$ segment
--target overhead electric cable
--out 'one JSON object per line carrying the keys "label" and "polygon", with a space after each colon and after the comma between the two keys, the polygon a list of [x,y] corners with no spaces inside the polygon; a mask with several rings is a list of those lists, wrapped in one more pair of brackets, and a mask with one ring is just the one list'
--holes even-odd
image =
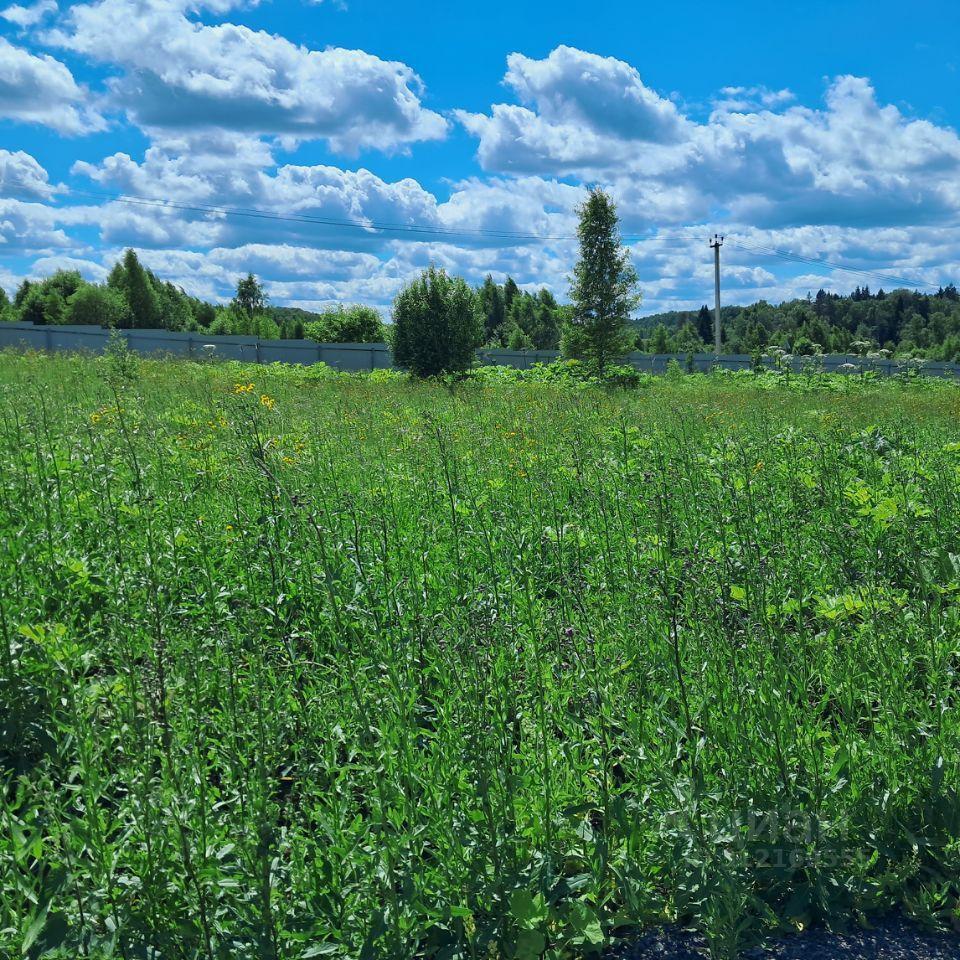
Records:
{"label": "overhead electric cable", "polygon": [[[500,229],[455,227],[417,223],[393,223],[369,219],[324,217],[307,214],[279,213],[253,208],[238,208],[198,203],[186,203],[169,199],[66,188],[69,195],[141,207],[227,217],[237,217],[278,222],[359,229],[367,233],[392,233],[426,237],[467,238],[522,242],[562,242],[578,240],[577,235],[545,235]],[[864,268],[854,267],[824,258],[815,258],[729,236],[728,241],[741,249],[790,262],[826,267],[893,285],[917,288],[935,288],[936,284],[913,280]],[[701,242],[705,236],[686,232],[674,233],[623,234],[621,239],[628,243],[678,243]],[[35,189],[35,185],[7,177],[0,183],[0,187],[12,184],[28,189]]]}
{"label": "overhead electric cable", "polygon": [[745,242],[734,238],[728,238],[730,242],[742,249],[768,256],[780,258],[792,262],[828,267],[887,283],[900,286],[933,288],[937,285],[921,281],[917,281],[864,268],[853,267],[823,258],[814,258],[758,244]]}
{"label": "overhead electric cable", "polygon": [[[573,241],[578,239],[576,235],[544,235],[505,230],[474,228],[453,228],[448,226],[411,223],[400,224],[364,219],[323,217],[306,214],[283,214],[252,208],[235,208],[196,203],[187,203],[161,198],[108,193],[69,188],[69,193],[75,196],[86,197],[131,205],[223,216],[234,216],[275,221],[355,228],[367,231],[423,234],[449,237],[474,236],[491,239],[526,241]],[[703,238],[698,234],[638,234],[622,236],[623,240],[631,242],[660,241],[697,241]]]}

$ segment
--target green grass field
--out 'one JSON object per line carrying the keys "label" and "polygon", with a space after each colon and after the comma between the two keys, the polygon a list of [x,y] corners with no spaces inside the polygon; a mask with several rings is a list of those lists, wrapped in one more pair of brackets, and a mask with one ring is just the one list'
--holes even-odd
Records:
{"label": "green grass field", "polygon": [[551,958],[587,956],[638,926],[677,921],[699,926],[719,959],[765,934],[897,908],[942,925],[960,917],[960,723],[956,709],[960,640],[960,388],[942,384],[748,375],[670,378],[620,393],[562,383],[428,385],[291,368],[32,357],[0,356],[0,956],[72,958]]}

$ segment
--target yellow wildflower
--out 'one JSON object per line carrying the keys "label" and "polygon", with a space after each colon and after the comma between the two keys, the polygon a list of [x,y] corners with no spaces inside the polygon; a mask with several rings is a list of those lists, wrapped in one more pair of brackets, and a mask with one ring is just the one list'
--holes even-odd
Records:
{"label": "yellow wildflower", "polygon": [[260,397],[260,404],[270,409],[272,409],[275,403],[275,399],[266,394],[262,394]]}

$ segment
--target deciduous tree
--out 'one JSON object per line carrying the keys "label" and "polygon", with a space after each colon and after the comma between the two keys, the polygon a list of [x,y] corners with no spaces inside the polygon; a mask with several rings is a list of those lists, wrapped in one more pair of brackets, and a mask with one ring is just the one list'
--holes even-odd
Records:
{"label": "deciduous tree", "polygon": [[304,328],[307,338],[326,343],[381,343],[385,341],[386,334],[382,318],[377,310],[368,306],[356,305],[346,308],[341,305],[335,309],[321,314],[318,320],[307,323]]}
{"label": "deciduous tree", "polygon": [[391,340],[394,359],[398,365],[421,377],[426,377],[469,369],[474,360],[476,348],[483,342],[483,322],[479,299],[475,291],[462,279],[448,276],[445,271],[432,266],[399,292],[394,302]]}
{"label": "deciduous tree", "polygon": [[267,301],[262,285],[254,274],[250,273],[245,277],[239,280],[235,297],[231,303],[237,312],[243,313],[251,319],[255,314],[263,312]]}
{"label": "deciduous tree", "polygon": [[121,293],[109,287],[90,284],[83,284],[67,300],[65,314],[65,322],[69,324],[80,324],[99,325],[105,327],[122,327],[128,315],[128,307]]}

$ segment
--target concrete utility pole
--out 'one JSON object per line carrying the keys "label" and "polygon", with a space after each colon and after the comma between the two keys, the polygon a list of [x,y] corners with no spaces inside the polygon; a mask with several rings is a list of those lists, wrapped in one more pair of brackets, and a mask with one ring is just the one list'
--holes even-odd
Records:
{"label": "concrete utility pole", "polygon": [[721,351],[721,315],[720,292],[720,249],[724,240],[723,236],[715,234],[713,239],[709,243],[710,247],[713,248],[715,256],[715,303],[714,326],[714,338],[715,354],[719,355]]}

